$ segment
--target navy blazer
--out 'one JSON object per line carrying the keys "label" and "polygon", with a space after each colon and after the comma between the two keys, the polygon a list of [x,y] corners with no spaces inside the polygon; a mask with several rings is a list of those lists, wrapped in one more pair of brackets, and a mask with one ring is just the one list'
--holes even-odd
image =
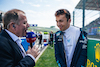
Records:
{"label": "navy blazer", "polygon": [[[81,32],[77,43],[75,49],[72,59],[70,67],[78,67],[85,66],[86,61],[87,57],[87,33],[83,31],[82,32],[80,28],[80,30]],[[67,67],[65,53],[63,41],[61,33],[61,31],[57,31],[59,32],[56,32],[55,37],[55,42],[54,46],[55,50],[55,57],[59,67]]]}
{"label": "navy blazer", "polygon": [[13,41],[13,40],[5,30],[3,30],[0,34],[0,67],[33,67],[35,64],[34,60],[30,57],[29,56],[25,56],[25,57],[24,59],[19,49],[19,47],[16,42]]}

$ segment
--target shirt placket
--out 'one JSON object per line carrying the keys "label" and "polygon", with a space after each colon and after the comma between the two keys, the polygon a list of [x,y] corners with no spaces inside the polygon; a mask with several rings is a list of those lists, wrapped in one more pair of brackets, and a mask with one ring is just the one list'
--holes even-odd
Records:
{"label": "shirt placket", "polygon": [[69,49],[67,39],[66,35],[64,33],[63,39],[64,37],[64,45],[66,58],[66,62],[68,66],[69,66],[68,54],[69,56],[68,49]]}
{"label": "shirt placket", "polygon": [[17,43],[21,52],[21,53],[23,56],[24,58],[26,54],[26,53],[22,45],[20,40],[18,38],[18,43]]}

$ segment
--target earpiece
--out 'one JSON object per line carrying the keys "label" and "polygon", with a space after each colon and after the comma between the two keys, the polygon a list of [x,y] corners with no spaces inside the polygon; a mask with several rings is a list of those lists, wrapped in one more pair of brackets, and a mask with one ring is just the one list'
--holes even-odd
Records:
{"label": "earpiece", "polygon": [[13,23],[13,27],[16,28],[14,24]]}

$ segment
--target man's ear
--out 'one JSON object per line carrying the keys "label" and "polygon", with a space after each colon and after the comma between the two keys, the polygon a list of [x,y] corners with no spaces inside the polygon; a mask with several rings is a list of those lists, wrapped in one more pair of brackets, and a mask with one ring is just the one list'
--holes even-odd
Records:
{"label": "man's ear", "polygon": [[70,20],[69,18],[68,23],[71,23],[71,19]]}
{"label": "man's ear", "polygon": [[10,22],[10,26],[13,28],[17,28],[16,27],[14,22]]}
{"label": "man's ear", "polygon": [[16,24],[13,24],[13,28],[16,28],[15,25]]}

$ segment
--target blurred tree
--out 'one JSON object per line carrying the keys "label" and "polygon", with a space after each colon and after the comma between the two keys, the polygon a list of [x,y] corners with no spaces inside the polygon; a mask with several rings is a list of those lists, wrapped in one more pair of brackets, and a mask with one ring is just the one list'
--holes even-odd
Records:
{"label": "blurred tree", "polygon": [[55,26],[51,26],[50,28],[55,28]]}

